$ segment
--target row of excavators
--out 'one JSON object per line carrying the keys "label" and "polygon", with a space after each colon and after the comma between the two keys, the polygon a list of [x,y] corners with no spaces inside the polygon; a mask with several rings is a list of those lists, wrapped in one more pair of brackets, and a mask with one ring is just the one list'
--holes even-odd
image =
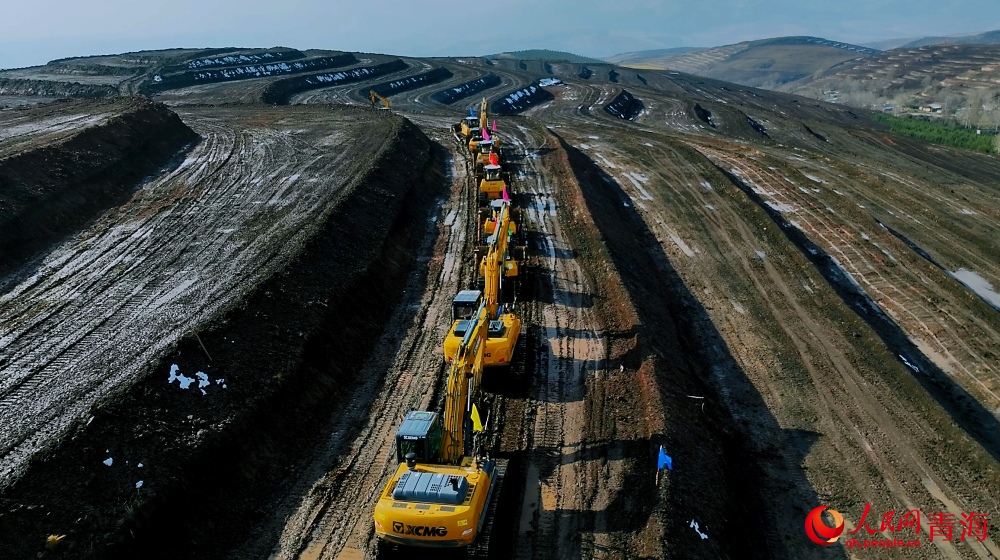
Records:
{"label": "row of excavators", "polygon": [[489,553],[489,536],[507,461],[495,457],[489,443],[496,422],[491,417],[493,395],[483,389],[485,380],[492,386],[501,386],[518,373],[521,320],[517,312],[524,254],[523,231],[519,213],[514,206],[511,179],[494,120],[492,134],[488,129],[487,102],[484,98],[478,116],[471,107],[470,115],[452,128],[457,142],[468,151],[475,201],[473,216],[478,232],[472,265],[474,284],[458,293],[452,303],[451,326],[443,343],[443,363],[448,372],[443,413],[411,410],[400,422],[394,439],[397,467],[382,491],[374,510],[374,530],[384,546],[455,548],[465,547],[470,558],[485,558]]}

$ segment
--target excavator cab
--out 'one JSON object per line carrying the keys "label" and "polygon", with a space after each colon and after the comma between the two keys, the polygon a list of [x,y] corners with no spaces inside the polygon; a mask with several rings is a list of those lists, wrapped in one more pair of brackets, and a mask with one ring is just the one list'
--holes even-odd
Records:
{"label": "excavator cab", "polygon": [[462,136],[466,138],[470,138],[472,134],[472,129],[479,129],[479,118],[472,116],[467,116],[461,123],[461,132]]}
{"label": "excavator cab", "polygon": [[[486,239],[493,234],[496,228],[496,222],[504,202],[501,198],[495,200],[491,200],[488,209],[481,211],[481,215],[485,215],[481,237]],[[508,211],[511,212],[511,218],[508,225],[509,234],[513,237],[517,235],[518,231],[517,221],[521,214],[516,209],[508,207]]]}
{"label": "excavator cab", "polygon": [[478,143],[477,148],[476,163],[484,166],[490,163],[490,154],[494,152],[495,148],[493,140],[483,140]]}
{"label": "excavator cab", "polygon": [[501,168],[499,165],[488,164],[483,166],[483,178],[480,182],[478,197],[479,206],[484,206],[488,205],[490,201],[502,198],[502,194],[506,184],[503,179]]}
{"label": "excavator cab", "polygon": [[479,290],[462,290],[456,296],[453,301],[452,312],[452,322],[463,320],[467,321],[472,319],[477,311],[482,300],[482,292]]}
{"label": "excavator cab", "polygon": [[468,144],[469,151],[474,153],[477,151],[478,145],[483,139],[482,132],[478,126],[470,130],[469,141],[469,146]]}
{"label": "excavator cab", "polygon": [[398,465],[410,460],[422,463],[437,463],[440,459],[440,450],[442,435],[442,429],[437,413],[422,411],[411,411],[404,418],[397,429],[396,436],[396,456]]}

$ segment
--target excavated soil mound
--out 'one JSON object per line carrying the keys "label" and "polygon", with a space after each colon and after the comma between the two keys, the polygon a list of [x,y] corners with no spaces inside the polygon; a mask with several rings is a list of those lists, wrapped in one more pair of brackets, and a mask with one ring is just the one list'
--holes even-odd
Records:
{"label": "excavated soil mound", "polygon": [[435,93],[431,96],[434,100],[444,104],[451,104],[485,90],[499,86],[502,82],[501,78],[495,74],[490,73],[477,79]]}
{"label": "excavated soil mound", "polygon": [[155,75],[141,87],[144,93],[154,93],[196,85],[309,72],[345,67],[358,62],[353,54],[346,53],[340,55],[303,60],[264,62],[232,67],[210,67],[184,71],[174,74]]}
{"label": "excavated soil mound", "polygon": [[[339,407],[350,406],[342,401],[397,302],[421,238],[411,233],[424,227],[444,177],[442,155],[420,130],[404,119],[396,119],[386,148],[374,157],[369,171],[345,188],[344,198],[297,257],[199,335],[188,336],[122,396],[94,410],[90,418],[73,429],[60,448],[35,460],[25,476],[0,498],[0,549],[16,558],[218,558],[234,546],[266,512],[267,496],[278,488],[294,461],[315,444],[314,438]],[[47,535],[66,534],[56,550],[46,550]],[[173,381],[189,378],[191,390],[181,391]],[[212,382],[201,384],[200,369]],[[208,368],[204,348],[212,349]]]}
{"label": "excavated soil mound", "polygon": [[279,80],[269,84],[262,94],[262,100],[266,103],[279,105],[288,104],[291,98],[296,94],[311,90],[348,84],[366,80],[408,69],[408,65],[399,58],[393,61],[373,66],[361,67],[335,72],[319,74],[313,74]]}
{"label": "excavated soil mound", "polygon": [[19,95],[85,98],[102,98],[118,96],[119,92],[117,86],[105,84],[87,84],[74,81],[58,81],[0,77],[0,95]]}
{"label": "excavated soil mound", "polygon": [[492,109],[495,114],[502,115],[511,115],[518,114],[532,107],[555,99],[554,95],[547,90],[541,87],[537,81],[529,86],[509,93],[494,103]]}
{"label": "excavated soil mound", "polygon": [[644,109],[642,101],[634,97],[631,93],[626,90],[622,90],[622,92],[610,103],[605,106],[604,110],[613,116],[627,120],[635,120]]}
{"label": "excavated soil mound", "polygon": [[[380,83],[370,87],[369,89],[384,97],[394,94],[412,90],[439,83],[454,76],[451,71],[444,67],[440,67],[427,72],[387,82]],[[362,88],[361,94],[366,96],[367,92]]]}
{"label": "excavated soil mound", "polygon": [[[19,124],[8,128],[0,139],[0,273],[8,271],[61,238],[77,230],[99,213],[128,199],[139,181],[166,164],[185,146],[197,139],[197,135],[164,105],[139,98],[129,98],[110,101],[77,101],[34,108],[17,114]],[[111,113],[110,117],[93,126],[75,125],[70,135],[59,135],[50,143],[35,144],[30,141],[33,136],[46,136],[46,128],[64,115]],[[34,123],[29,116],[34,113],[39,115]],[[38,128],[38,134],[32,134],[32,127]]]}

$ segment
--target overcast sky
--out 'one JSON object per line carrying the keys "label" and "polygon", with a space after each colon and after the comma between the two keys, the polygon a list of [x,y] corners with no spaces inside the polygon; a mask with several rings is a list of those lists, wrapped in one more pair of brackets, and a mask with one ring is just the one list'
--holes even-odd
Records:
{"label": "overcast sky", "polygon": [[394,0],[344,2],[340,0],[3,0],[0,4],[0,68],[36,65],[55,58],[173,47],[270,47],[321,48],[418,56],[488,54],[532,48],[563,50],[596,57],[637,50],[684,46],[715,46],[776,36],[809,35],[856,43],[895,38],[980,32],[1000,28],[1000,2],[996,0],[588,0],[504,0],[497,2]]}

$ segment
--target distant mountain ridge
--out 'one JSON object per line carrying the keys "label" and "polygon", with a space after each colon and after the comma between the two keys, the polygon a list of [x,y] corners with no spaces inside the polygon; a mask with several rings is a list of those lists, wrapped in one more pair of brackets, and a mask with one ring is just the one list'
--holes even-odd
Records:
{"label": "distant mountain ridge", "polygon": [[674,70],[718,79],[755,87],[775,87],[808,77],[818,72],[822,72],[851,60],[875,56],[880,51],[868,47],[811,36],[790,36],[751,41],[704,49],[685,48],[675,49],[662,49],[610,56],[607,61],[634,68]]}
{"label": "distant mountain ridge", "polygon": [[532,60],[540,60],[563,61],[574,63],[586,63],[601,64],[606,62],[599,59],[573,54],[568,52],[543,49],[529,49],[519,51],[503,52],[484,56],[484,58],[490,59],[509,59]]}
{"label": "distant mountain ridge", "polygon": [[625,64],[632,60],[638,60],[663,57],[684,54],[707,49],[703,47],[676,47],[669,48],[646,50],[622,53],[611,56],[605,58],[606,61],[615,64]]}
{"label": "distant mountain ridge", "polygon": [[900,48],[914,48],[945,43],[958,44],[972,44],[989,45],[1000,44],[1000,29],[988,32],[947,36],[929,36],[887,39],[863,44],[863,46],[874,48],[880,50],[890,50]]}
{"label": "distant mountain ridge", "polygon": [[942,43],[992,45],[1000,44],[1000,30],[996,30],[973,35],[949,36],[934,36],[926,37],[904,44],[899,48],[914,48],[922,46],[936,45]]}

